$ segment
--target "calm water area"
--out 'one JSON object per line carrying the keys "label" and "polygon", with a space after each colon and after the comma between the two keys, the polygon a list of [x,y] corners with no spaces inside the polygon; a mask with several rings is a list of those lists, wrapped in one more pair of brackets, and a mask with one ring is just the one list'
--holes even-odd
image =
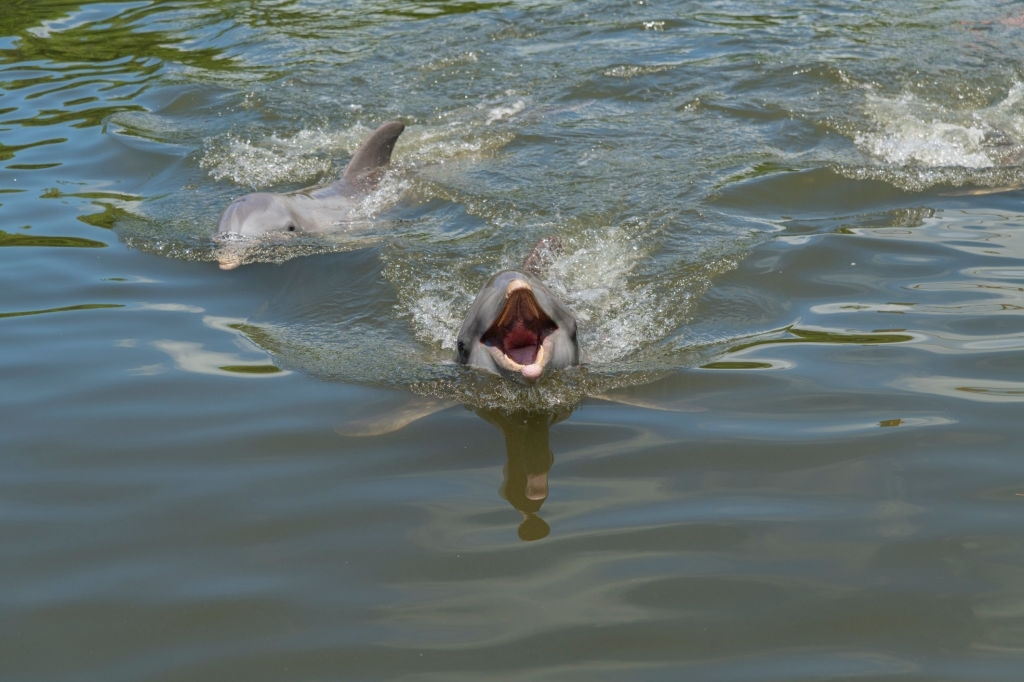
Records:
{"label": "calm water area", "polygon": [[[1020,682],[1024,677],[1024,6],[1015,1],[635,1],[255,0],[4,1],[0,23],[0,679],[11,682],[612,680]],[[547,235],[564,245],[545,262],[544,279],[576,313],[583,363],[528,388],[454,364],[456,334],[475,293],[493,271],[516,266]],[[407,124],[382,183],[337,232],[254,245],[238,269],[220,270],[213,235],[222,208],[247,191],[285,192],[335,179],[363,137],[390,118]]]}

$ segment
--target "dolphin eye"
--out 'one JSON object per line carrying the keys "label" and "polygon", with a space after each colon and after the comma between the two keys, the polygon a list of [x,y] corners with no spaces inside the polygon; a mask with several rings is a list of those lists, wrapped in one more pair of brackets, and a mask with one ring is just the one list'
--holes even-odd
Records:
{"label": "dolphin eye", "polygon": [[288,230],[286,231],[292,232],[296,231],[296,228],[294,224],[288,224],[286,229]]}

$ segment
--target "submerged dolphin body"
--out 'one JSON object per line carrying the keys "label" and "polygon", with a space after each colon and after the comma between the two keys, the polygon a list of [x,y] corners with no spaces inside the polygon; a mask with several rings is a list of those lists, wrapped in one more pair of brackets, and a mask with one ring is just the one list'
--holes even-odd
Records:
{"label": "submerged dolphin body", "polygon": [[[457,344],[459,362],[530,384],[534,383],[549,371],[579,364],[576,318],[558,297],[532,274],[513,270],[496,273],[478,293],[459,332]],[[524,270],[532,269],[539,248],[548,243],[543,240],[526,261]]]}
{"label": "submerged dolphin body", "polygon": [[[361,144],[338,180],[328,185],[308,188],[287,194],[261,192],[244,195],[231,202],[220,216],[217,232],[218,237],[237,236],[251,238],[274,233],[302,232],[309,233],[323,233],[335,228],[349,218],[358,204],[357,200],[373,190],[381,172],[388,164],[395,144],[405,127],[400,121],[389,121],[378,128]],[[231,269],[239,264],[235,259],[221,259],[222,269]]]}

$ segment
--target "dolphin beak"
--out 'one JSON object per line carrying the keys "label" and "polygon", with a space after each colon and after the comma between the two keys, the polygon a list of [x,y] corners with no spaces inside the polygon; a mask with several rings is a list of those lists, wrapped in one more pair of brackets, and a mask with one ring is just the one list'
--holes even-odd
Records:
{"label": "dolphin beak", "polygon": [[232,233],[221,234],[215,235],[213,239],[215,247],[213,254],[221,270],[233,270],[245,264],[245,246],[240,235],[236,235]]}
{"label": "dolphin beak", "polygon": [[514,279],[506,288],[504,306],[489,329],[482,335],[481,340],[498,366],[521,375],[526,382],[533,383],[540,378],[550,358],[551,335],[558,330],[558,326],[538,304],[530,284],[523,279]]}

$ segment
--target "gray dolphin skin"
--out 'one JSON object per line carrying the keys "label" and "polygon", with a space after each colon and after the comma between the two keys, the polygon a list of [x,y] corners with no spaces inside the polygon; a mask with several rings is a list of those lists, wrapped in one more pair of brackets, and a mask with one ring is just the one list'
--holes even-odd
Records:
{"label": "gray dolphin skin", "polygon": [[505,270],[494,275],[478,293],[458,334],[458,362],[492,372],[531,385],[550,371],[578,364],[577,324],[574,316],[556,295],[533,275],[513,270]]}
{"label": "gray dolphin skin", "polygon": [[[324,186],[313,187],[286,194],[261,192],[244,195],[231,202],[220,216],[217,232],[218,237],[234,235],[250,238],[268,234],[293,232],[322,233],[335,229],[350,216],[359,199],[373,190],[383,169],[387,167],[395,144],[405,127],[400,121],[389,121],[377,128],[360,146],[337,181]],[[229,260],[220,262],[223,269],[231,269],[239,264]]]}

